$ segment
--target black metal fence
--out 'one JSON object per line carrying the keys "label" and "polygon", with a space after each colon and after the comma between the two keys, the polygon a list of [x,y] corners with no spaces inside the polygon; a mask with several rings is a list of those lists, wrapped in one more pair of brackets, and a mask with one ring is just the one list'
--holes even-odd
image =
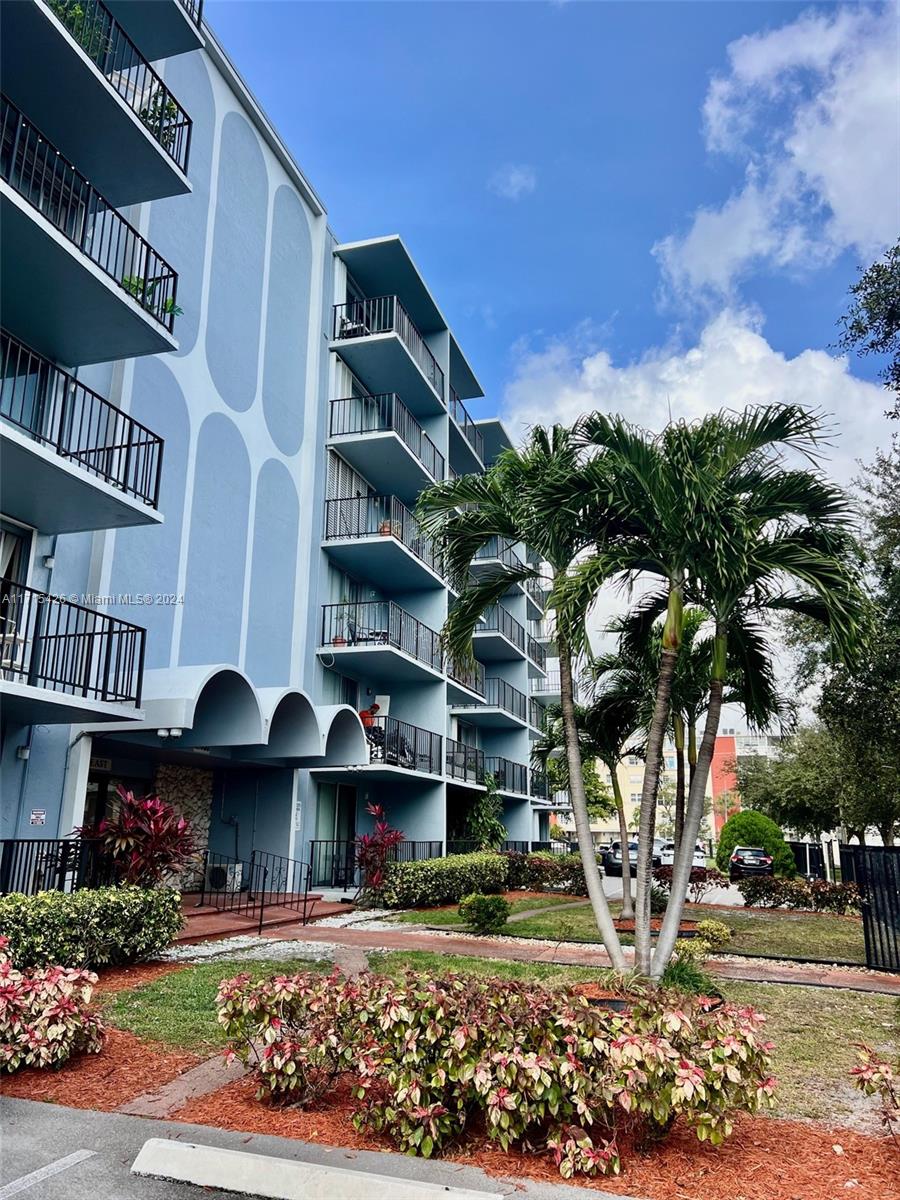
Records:
{"label": "black metal fence", "polygon": [[146,60],[100,0],[43,0],[46,4],[170,158],[186,173],[188,167],[192,122],[162,79]]}
{"label": "black metal fence", "polygon": [[502,792],[508,792],[527,795],[527,767],[523,764],[517,763],[501,756],[492,756],[485,759],[485,772],[493,776],[497,789]]}
{"label": "black metal fence", "polygon": [[80,889],[105,885],[115,882],[115,876],[111,865],[96,843],[77,838],[51,839],[0,839],[0,895],[15,893],[33,895],[40,891],[74,892]]}
{"label": "black metal fence", "polygon": [[450,414],[474,452],[482,463],[484,458],[484,442],[483,435],[474,422],[452,385],[449,389],[449,408]]}
{"label": "black metal fence", "polygon": [[423,532],[414,516],[398,498],[393,496],[357,496],[359,497],[330,499],[325,501],[325,540],[384,537],[394,537],[437,574],[443,575],[443,559],[433,539]]}
{"label": "black metal fence", "polygon": [[440,735],[392,717],[374,717],[372,724],[365,727],[370,749],[370,761],[431,774],[442,774],[442,739]]}
{"label": "black metal fence", "polygon": [[504,608],[497,603],[484,610],[482,621],[476,626],[475,633],[498,632],[524,653],[526,644],[526,632],[523,626]]}
{"label": "black metal fence", "polygon": [[335,340],[345,340],[393,332],[399,335],[426,378],[442,400],[444,399],[444,373],[421,334],[396,295],[378,297],[355,300],[334,306],[333,336]]}
{"label": "black metal fence", "polygon": [[141,628],[99,612],[20,584],[4,581],[0,590],[0,675],[3,679],[103,702],[140,705],[142,684],[145,631]]}
{"label": "black metal fence", "polygon": [[0,330],[0,416],[61,456],[150,507],[158,508],[163,441],[143,425],[7,333]]}
{"label": "black metal fence", "polygon": [[[311,841],[311,886],[319,888],[356,888],[359,883],[359,874],[356,864],[356,842],[352,840],[317,840]],[[408,840],[401,843],[390,852],[390,861],[399,862],[420,861],[441,856],[442,845],[440,841],[424,841]]]}
{"label": "black metal fence", "polygon": [[391,601],[365,601],[323,605],[322,646],[389,646],[402,651],[439,672],[442,670],[443,655],[439,634]]}
{"label": "black metal fence", "polygon": [[330,402],[330,436],[334,437],[381,432],[395,432],[435,480],[444,480],[445,458],[396,394],[386,393],[336,399]]}
{"label": "black metal fence", "polygon": [[202,878],[197,907],[208,907],[258,920],[258,930],[263,928],[266,911],[287,910],[298,914],[303,924],[307,923],[314,900],[310,896],[310,864],[266,851],[254,850],[248,859],[240,859],[210,851],[204,853]]}
{"label": "black metal fence", "polygon": [[873,969],[900,973],[900,847],[865,847],[853,846],[852,851],[854,863],[854,878],[862,898],[862,913],[867,967]]}
{"label": "black metal fence", "polygon": [[485,775],[485,759],[484,752],[478,748],[453,739],[448,738],[446,746],[446,772],[451,778],[468,782],[483,784]]}
{"label": "black metal fence", "polygon": [[146,311],[171,333],[176,313],[177,274],[149,244],[6,98],[0,99],[0,171],[4,180]]}
{"label": "black metal fence", "polygon": [[787,843],[793,854],[798,873],[804,876],[817,879],[826,879],[827,875],[824,852],[821,844],[802,841],[791,841]]}

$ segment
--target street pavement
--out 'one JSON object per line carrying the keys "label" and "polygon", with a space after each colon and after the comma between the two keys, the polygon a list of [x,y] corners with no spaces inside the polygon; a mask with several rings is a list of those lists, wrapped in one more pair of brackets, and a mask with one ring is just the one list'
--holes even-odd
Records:
{"label": "street pavement", "polygon": [[[728,884],[727,886],[714,888],[705,894],[703,898],[703,904],[727,906],[743,906],[743,898],[735,885]],[[604,875],[603,884],[605,894],[612,899],[622,897],[622,882],[621,877]],[[634,888],[634,882],[632,878],[632,891]]]}
{"label": "street pavement", "polygon": [[[392,1153],[342,1150],[293,1140],[65,1107],[0,1097],[0,1200],[21,1196],[23,1200],[225,1200],[234,1194],[215,1189],[130,1175],[130,1167],[147,1138],[164,1138],[319,1164],[412,1181],[426,1181],[452,1188],[465,1188],[523,1200],[629,1200],[598,1190],[544,1182],[496,1178],[457,1162],[428,1161]],[[385,1193],[373,1188],[372,1200]]]}

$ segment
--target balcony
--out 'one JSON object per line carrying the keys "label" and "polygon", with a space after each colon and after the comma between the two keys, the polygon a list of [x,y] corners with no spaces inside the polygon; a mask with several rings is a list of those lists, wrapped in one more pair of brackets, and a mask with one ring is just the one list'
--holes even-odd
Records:
{"label": "balcony", "polygon": [[333,603],[323,606],[320,653],[332,656],[337,670],[350,675],[356,674],[388,681],[420,681],[424,678],[438,678],[442,676],[442,650],[439,634],[391,601]]}
{"label": "balcony", "polygon": [[528,722],[532,737],[537,738],[543,733],[546,721],[546,709],[543,703],[539,703],[533,699],[529,698],[528,703]]}
{"label": "balcony", "polygon": [[[477,551],[471,566],[472,574],[477,578],[495,573],[502,567],[518,571],[525,569],[525,564],[517,552],[506,542],[493,536]],[[510,590],[521,590],[525,594],[529,604],[528,616],[533,619],[543,616],[542,594],[540,581],[531,577],[510,585]]]}
{"label": "balcony", "polygon": [[191,191],[187,176],[192,122],[166,85],[100,0],[18,0],[0,6],[3,48],[0,63],[4,92],[116,208]]}
{"label": "balcony", "polygon": [[159,523],[157,511],[164,441],[92,390],[0,330],[0,511],[48,534]]}
{"label": "balcony", "polygon": [[483,703],[476,705],[466,702],[452,704],[453,711],[462,710],[466,711],[466,719],[485,727],[498,728],[520,728],[528,722],[528,698],[520,691],[504,680],[497,677],[491,677],[484,680]]}
{"label": "balcony", "polygon": [[545,774],[533,770],[530,772],[529,787],[529,794],[532,798],[547,801],[550,797],[549,783]]}
{"label": "balcony", "polygon": [[485,777],[485,757],[483,751],[475,747],[453,739],[446,738],[446,776],[455,781],[483,786]]}
{"label": "balcony", "polygon": [[331,558],[351,574],[364,577],[381,588],[388,582],[393,589],[418,588],[443,584],[441,555],[431,538],[423,533],[413,515],[396,496],[374,496],[330,499],[325,502],[325,543]]}
{"label": "balcony", "polygon": [[460,473],[484,471],[484,441],[482,433],[477,427],[454,389],[449,387],[450,439],[451,456],[459,465]]}
{"label": "balcony", "polygon": [[[560,687],[560,673],[558,668],[548,672],[544,678],[536,678],[532,683],[532,694],[540,699],[543,704],[559,703],[561,698]],[[573,678],[573,698],[576,703],[582,702],[582,690],[577,679]]]}
{"label": "balcony", "polygon": [[526,650],[529,668],[529,674],[539,678],[543,676],[546,668],[546,651],[543,645],[530,634],[526,634]]}
{"label": "balcony", "polygon": [[413,502],[422,489],[444,478],[445,460],[432,441],[396,394],[388,394],[337,399],[330,402],[329,443],[378,490],[395,493]]}
{"label": "balcony", "polygon": [[492,775],[498,791],[503,794],[522,795],[527,795],[527,780],[528,770],[524,764],[517,763],[500,756],[486,758],[485,763],[485,769],[488,774]]}
{"label": "balcony", "polygon": [[482,621],[476,628],[473,635],[473,645],[480,661],[484,662],[509,660],[524,657],[526,648],[526,633],[524,628],[502,605],[493,605],[484,612]]}
{"label": "balcony", "polygon": [[0,689],[4,718],[13,724],[121,721],[139,717],[145,633],[141,628],[80,605],[4,579],[0,593]]}
{"label": "balcony", "polygon": [[41,354],[72,366],[150,354],[178,349],[172,333],[177,312],[177,276],[172,268],[4,96],[0,102],[0,195],[2,199],[2,269],[0,281],[4,299],[3,323],[14,335]]}
{"label": "balcony", "polygon": [[397,296],[389,295],[334,305],[332,350],[340,356],[357,376],[376,394],[397,390],[412,413],[417,416],[441,414],[445,411],[444,372]]}
{"label": "balcony", "polygon": [[466,705],[484,696],[485,686],[484,668],[480,662],[458,665],[448,658],[444,664],[448,680],[447,689],[448,704]]}
{"label": "balcony", "polygon": [[199,49],[205,44],[202,34],[202,0],[115,0],[105,0],[107,9],[146,58],[151,62]]}
{"label": "balcony", "polygon": [[[368,779],[395,779],[404,772],[422,775],[443,776],[443,740],[442,736],[393,717],[374,717],[372,724],[367,727],[366,734],[369,745],[370,761],[368,765],[352,768],[352,776],[357,779],[361,772]],[[347,779],[348,768],[331,768],[313,768],[311,773],[320,778]]]}

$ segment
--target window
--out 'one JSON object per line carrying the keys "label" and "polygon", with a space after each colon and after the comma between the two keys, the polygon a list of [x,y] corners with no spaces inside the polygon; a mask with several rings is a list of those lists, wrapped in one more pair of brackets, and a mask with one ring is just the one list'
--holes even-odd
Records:
{"label": "window", "polygon": [[641,801],[642,797],[641,793],[631,793],[630,798],[630,802],[634,805],[639,805]]}

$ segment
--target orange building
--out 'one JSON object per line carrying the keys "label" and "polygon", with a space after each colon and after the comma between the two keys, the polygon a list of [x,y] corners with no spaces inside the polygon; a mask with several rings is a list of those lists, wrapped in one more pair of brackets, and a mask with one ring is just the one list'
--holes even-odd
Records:
{"label": "orange building", "polygon": [[740,799],[737,792],[737,780],[735,770],[737,755],[737,739],[733,733],[717,735],[711,766],[712,816],[713,831],[716,841],[722,827],[729,816],[740,809]]}

